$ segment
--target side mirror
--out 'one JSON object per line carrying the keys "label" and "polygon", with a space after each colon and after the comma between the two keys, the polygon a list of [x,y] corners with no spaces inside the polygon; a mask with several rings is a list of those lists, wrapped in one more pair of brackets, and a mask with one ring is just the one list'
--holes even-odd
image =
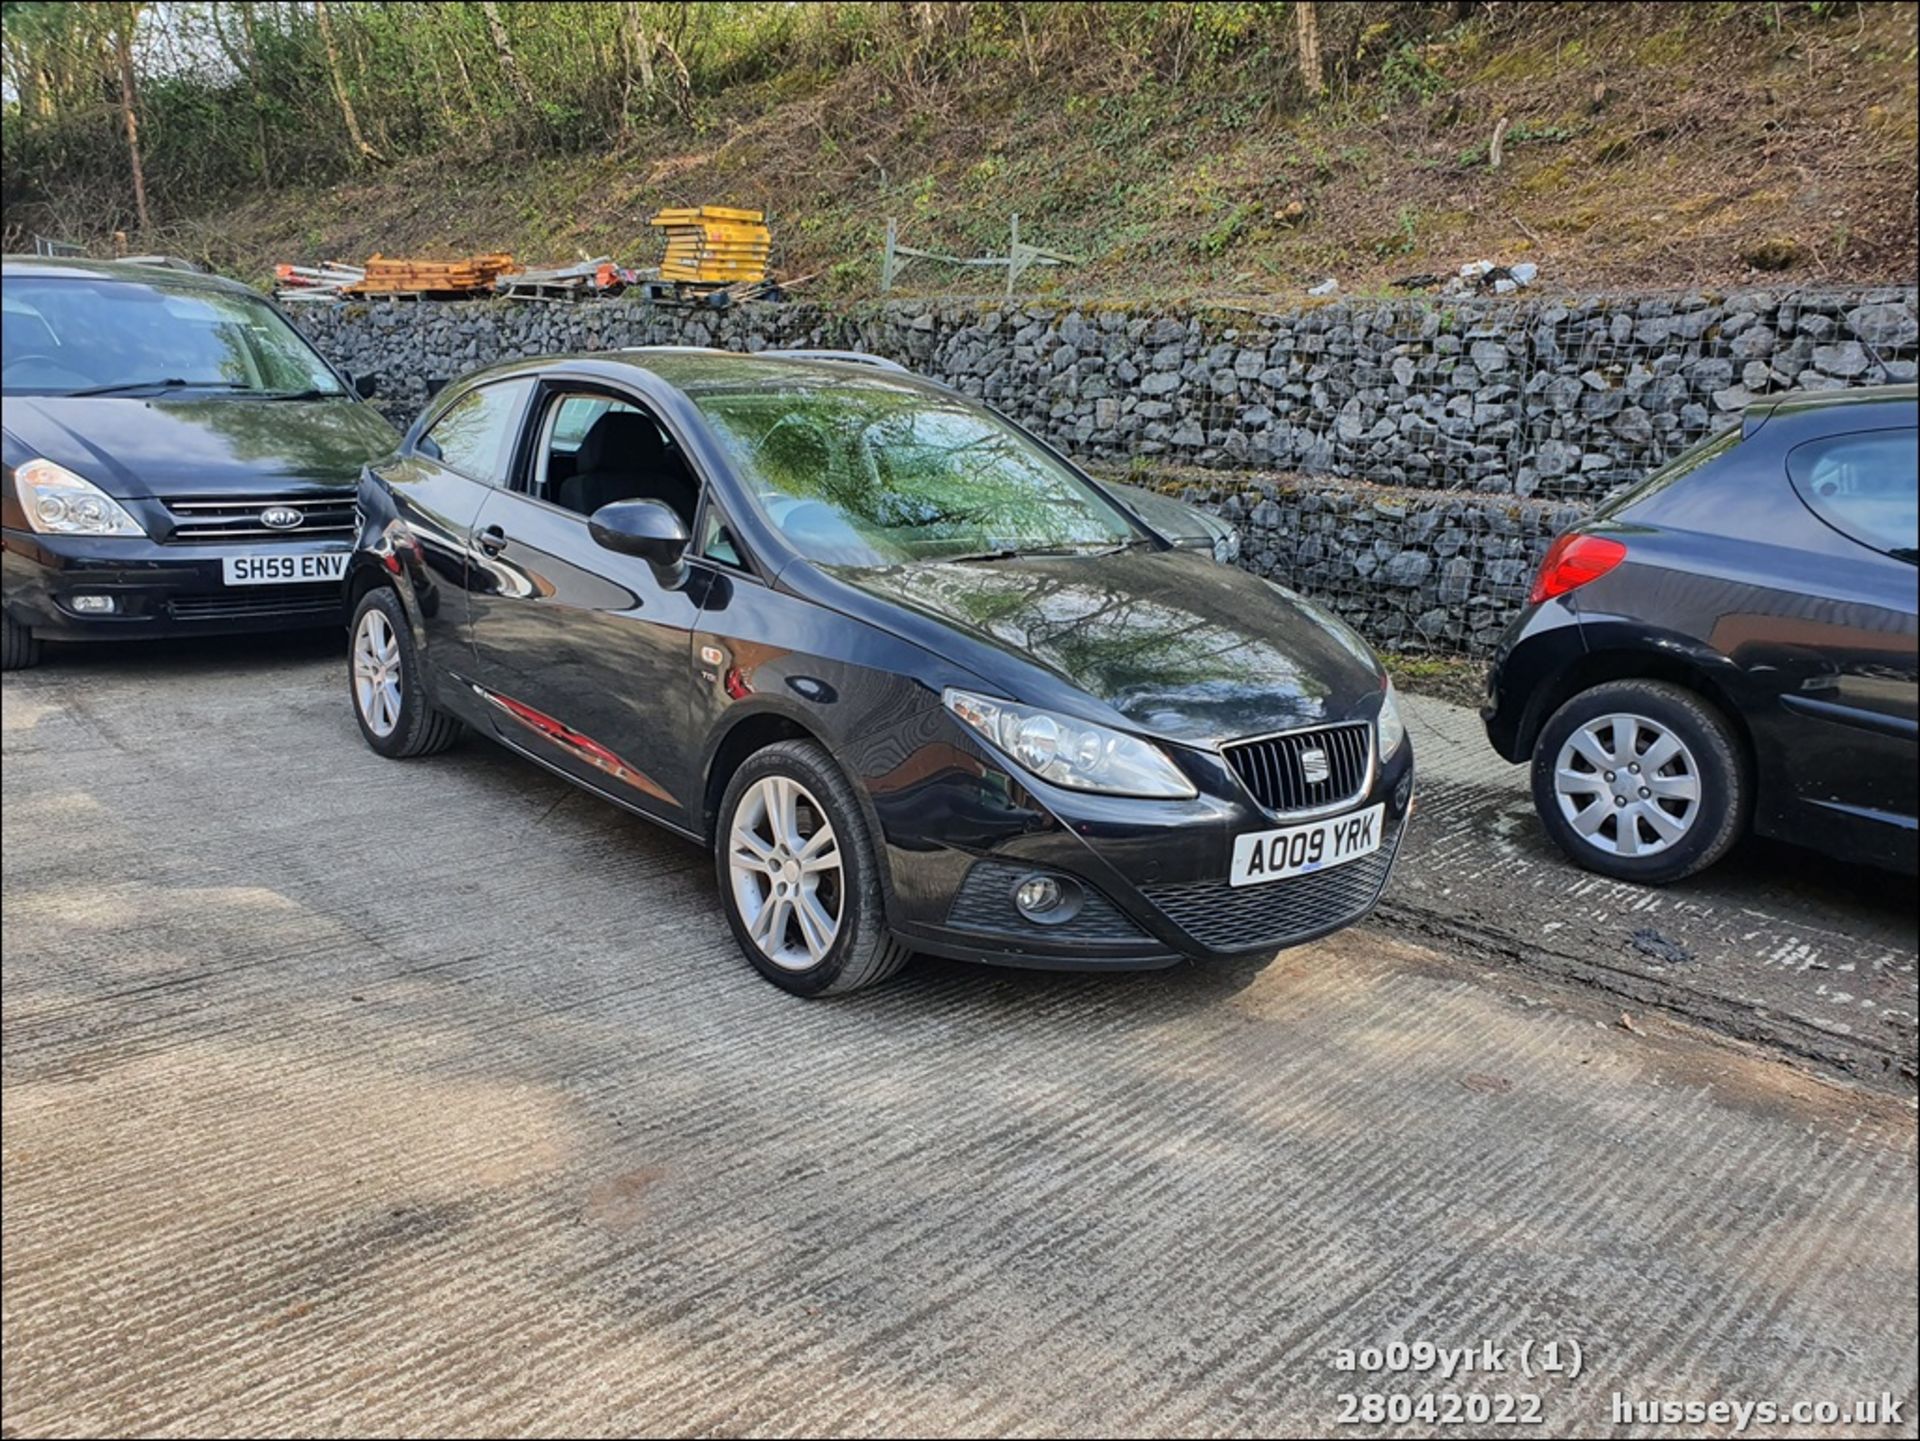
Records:
{"label": "side mirror", "polygon": [[589,531],[595,542],[604,548],[646,560],[662,584],[673,589],[685,579],[685,556],[690,534],[677,512],[661,502],[646,500],[616,501],[600,508],[589,517]]}
{"label": "side mirror", "polygon": [[363,399],[371,399],[378,393],[380,382],[379,375],[355,375],[350,377],[350,383],[356,395]]}

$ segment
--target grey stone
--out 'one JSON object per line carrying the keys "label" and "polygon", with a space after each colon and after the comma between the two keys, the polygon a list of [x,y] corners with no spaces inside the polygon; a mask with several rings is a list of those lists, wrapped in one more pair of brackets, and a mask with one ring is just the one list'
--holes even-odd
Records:
{"label": "grey stone", "polygon": [[1406,589],[1418,587],[1431,574],[1433,563],[1431,557],[1423,552],[1407,551],[1394,556],[1385,567],[1384,578],[1387,584]]}
{"label": "grey stone", "polygon": [[1828,375],[1844,378],[1858,375],[1867,370],[1872,363],[1872,359],[1858,341],[1849,340],[1841,342],[1814,346],[1813,365],[1815,369]]}
{"label": "grey stone", "polygon": [[[1911,304],[1878,303],[1860,306],[1848,312],[1847,321],[1854,334],[1861,342],[1878,350],[1897,349],[1913,345],[1920,336],[1920,320]],[[1816,366],[1835,374],[1844,374],[1820,363],[1816,357]]]}

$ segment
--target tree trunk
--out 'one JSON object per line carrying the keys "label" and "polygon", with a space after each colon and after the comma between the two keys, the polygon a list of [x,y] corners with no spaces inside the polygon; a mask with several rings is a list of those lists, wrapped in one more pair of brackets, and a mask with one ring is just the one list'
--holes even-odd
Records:
{"label": "tree trunk", "polygon": [[1314,0],[1296,0],[1295,8],[1297,20],[1300,74],[1310,96],[1317,98],[1325,93],[1317,12]]}
{"label": "tree trunk", "polygon": [[492,0],[482,0],[482,9],[499,66],[514,93],[529,111],[536,109],[536,99],[521,70],[513,51],[498,5]]}
{"label": "tree trunk", "polygon": [[137,102],[132,54],[132,31],[137,16],[133,4],[119,4],[114,9],[114,38],[119,78],[120,104],[128,149],[137,223],[142,233],[150,228],[144,172],[138,133]]}
{"label": "tree trunk", "polygon": [[382,158],[364,138],[346,86],[338,49],[325,0],[314,0],[314,10],[317,27],[321,36],[326,57],[331,85],[341,110],[356,161],[377,160]]}

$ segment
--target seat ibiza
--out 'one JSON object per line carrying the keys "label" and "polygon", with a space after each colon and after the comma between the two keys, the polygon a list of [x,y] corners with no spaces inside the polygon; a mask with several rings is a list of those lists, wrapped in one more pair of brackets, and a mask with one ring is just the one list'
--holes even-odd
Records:
{"label": "seat ibiza", "polygon": [[360,485],[361,531],[348,573],[350,698],[366,743],[385,757],[439,751],[468,728],[713,851],[724,910],[746,957],[773,983],[805,996],[845,992],[891,975],[911,952],[1043,967],[1129,969],[1273,952],[1359,920],[1385,885],[1412,799],[1412,751],[1384,668],[1348,627],[1300,597],[1183,545],[1035,438],[954,391],[862,359],[653,349],[507,363],[470,375],[438,395],[391,459],[368,467]]}

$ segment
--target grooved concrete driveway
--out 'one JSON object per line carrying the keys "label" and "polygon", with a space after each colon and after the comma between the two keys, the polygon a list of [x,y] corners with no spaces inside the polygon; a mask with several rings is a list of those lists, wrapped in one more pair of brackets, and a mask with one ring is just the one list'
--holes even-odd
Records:
{"label": "grooved concrete driveway", "polygon": [[[4,682],[4,1423],[7,1434],[267,1432],[1241,1433],[1324,1429],[1349,1391],[1541,1395],[1545,1435],[1603,1429],[1615,1391],[1637,1400],[1899,1398],[1914,1434],[1915,1115],[1903,1098],[1837,1087],[1655,1018],[1622,1029],[1617,1008],[1493,961],[1442,957],[1369,927],[1285,956],[1269,968],[1102,978],[1007,973],[920,962],[887,989],[833,1004],[792,1001],[750,974],[720,924],[707,857],[481,743],[417,765],[380,762],[359,744],[330,642],[75,655]],[[1455,1346],[1578,1342],[1580,1376],[1360,1377],[1334,1369],[1336,1351],[1404,1340]]]}

